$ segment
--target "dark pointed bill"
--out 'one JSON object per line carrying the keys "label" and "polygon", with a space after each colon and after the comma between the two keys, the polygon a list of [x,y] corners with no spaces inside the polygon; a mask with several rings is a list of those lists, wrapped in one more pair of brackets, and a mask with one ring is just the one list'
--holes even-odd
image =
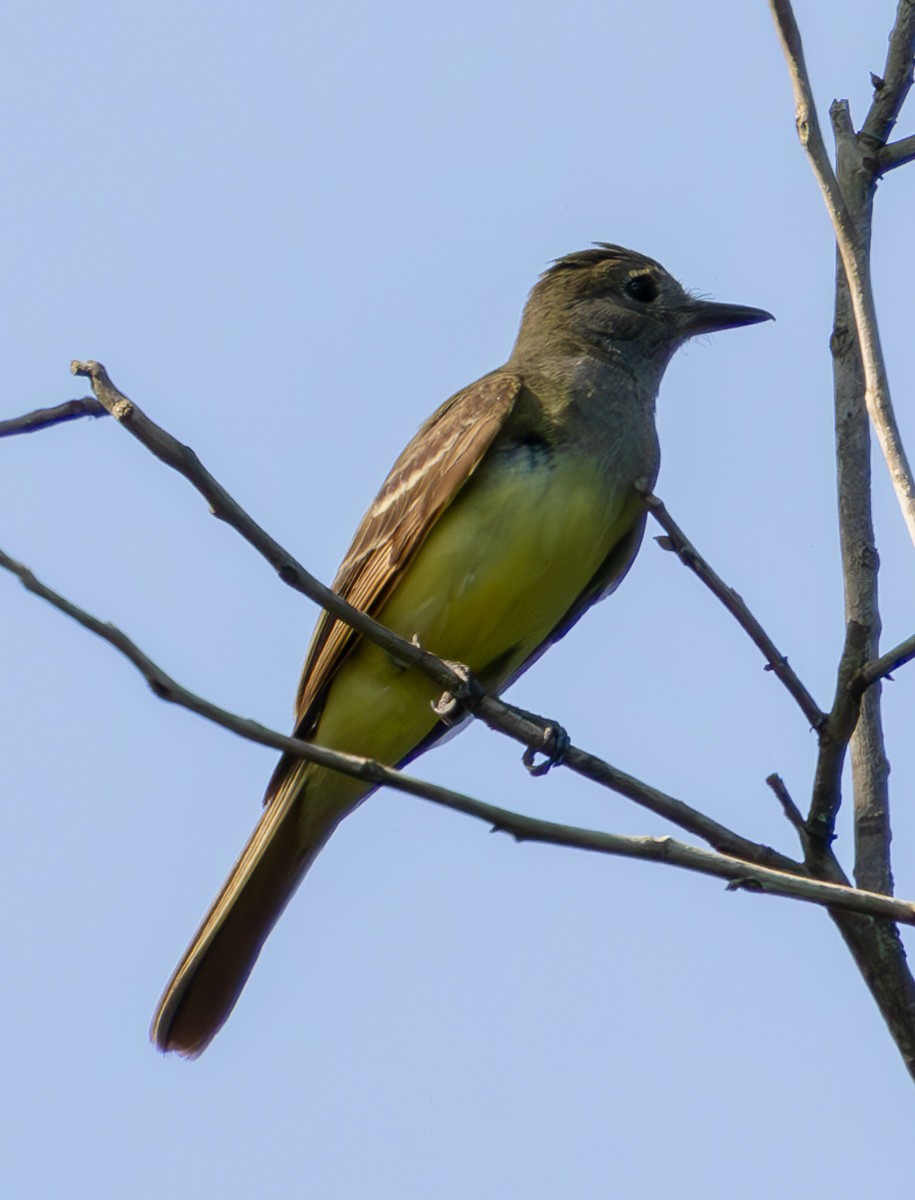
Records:
{"label": "dark pointed bill", "polygon": [[758,308],[741,305],[698,300],[692,300],[684,308],[681,315],[681,323],[688,337],[752,324],[775,319],[769,312]]}

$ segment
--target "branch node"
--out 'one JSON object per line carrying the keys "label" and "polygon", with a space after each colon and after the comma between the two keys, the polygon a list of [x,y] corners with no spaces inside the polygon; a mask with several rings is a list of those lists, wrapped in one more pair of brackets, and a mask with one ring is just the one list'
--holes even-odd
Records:
{"label": "branch node", "polygon": [[726,885],[725,890],[730,892],[741,891],[746,891],[761,892],[765,891],[765,885],[757,878],[749,876],[742,876],[730,880]]}
{"label": "branch node", "polygon": [[835,813],[828,814],[817,814],[807,820],[804,824],[804,830],[810,841],[825,849],[832,845],[837,836],[834,829],[835,819]]}
{"label": "branch node", "polygon": [[[298,581],[299,573],[295,565],[288,562],[284,562],[277,567],[277,574],[280,580],[288,586]],[[213,512],[213,506],[210,504],[210,511]]]}
{"label": "branch node", "polygon": [[504,825],[495,823],[491,825],[490,834],[506,834],[517,844],[522,844],[526,839],[521,831],[516,829],[512,829]]}
{"label": "branch node", "polygon": [[773,662],[768,662],[763,666],[764,671],[771,672],[787,668],[789,664],[788,656],[780,656]]}

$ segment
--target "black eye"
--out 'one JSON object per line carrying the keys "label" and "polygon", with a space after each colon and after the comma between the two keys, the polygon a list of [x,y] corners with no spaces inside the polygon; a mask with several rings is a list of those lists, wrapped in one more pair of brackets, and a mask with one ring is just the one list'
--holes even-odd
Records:
{"label": "black eye", "polygon": [[629,279],[625,285],[624,291],[634,299],[643,303],[649,303],[655,300],[658,295],[657,285],[650,275],[640,274]]}

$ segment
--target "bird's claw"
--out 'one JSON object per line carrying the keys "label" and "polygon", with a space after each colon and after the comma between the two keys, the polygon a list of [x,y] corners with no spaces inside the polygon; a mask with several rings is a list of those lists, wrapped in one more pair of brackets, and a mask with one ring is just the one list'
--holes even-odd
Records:
{"label": "bird's claw", "polygon": [[[530,774],[535,777],[543,776],[554,766],[561,763],[571,744],[571,740],[566,730],[558,724],[548,724],[544,731],[541,747],[528,747],[522,757],[523,764]],[[535,761],[538,754],[544,754],[544,760],[539,763]]]}
{"label": "bird's claw", "polygon": [[445,660],[447,665],[463,682],[463,688],[456,693],[446,691],[435,701],[431,702],[432,709],[436,716],[446,725],[453,726],[460,724],[467,715],[463,701],[469,693],[471,684],[471,671],[465,664]]}

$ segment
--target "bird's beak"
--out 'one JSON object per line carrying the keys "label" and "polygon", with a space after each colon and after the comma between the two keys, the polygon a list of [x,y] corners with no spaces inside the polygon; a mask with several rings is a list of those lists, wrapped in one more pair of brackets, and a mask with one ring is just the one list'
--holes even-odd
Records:
{"label": "bird's beak", "polygon": [[680,323],[685,337],[689,337],[776,319],[770,313],[764,310],[747,306],[692,299],[683,308],[680,315]]}

